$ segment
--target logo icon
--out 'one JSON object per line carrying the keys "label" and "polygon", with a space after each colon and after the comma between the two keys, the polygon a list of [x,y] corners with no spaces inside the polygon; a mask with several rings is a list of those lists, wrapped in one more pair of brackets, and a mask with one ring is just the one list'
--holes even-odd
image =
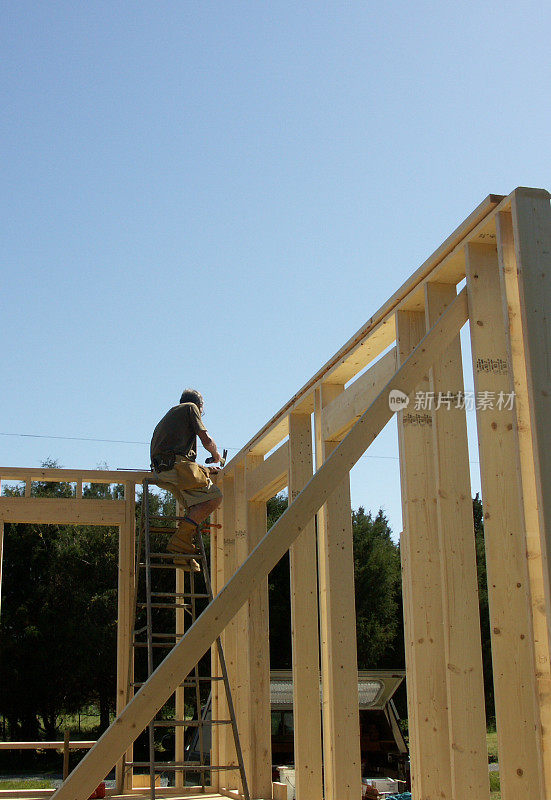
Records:
{"label": "logo icon", "polygon": [[397,389],[392,389],[389,394],[389,407],[393,412],[397,412],[403,410],[408,406],[410,401],[408,396],[401,391]]}

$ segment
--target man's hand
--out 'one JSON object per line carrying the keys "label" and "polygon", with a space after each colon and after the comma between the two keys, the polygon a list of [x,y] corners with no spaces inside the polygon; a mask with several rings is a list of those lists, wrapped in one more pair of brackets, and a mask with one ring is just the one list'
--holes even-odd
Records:
{"label": "man's hand", "polygon": [[213,475],[214,475],[220,472],[221,470],[221,468],[217,466],[207,465],[207,469],[208,469],[210,474]]}

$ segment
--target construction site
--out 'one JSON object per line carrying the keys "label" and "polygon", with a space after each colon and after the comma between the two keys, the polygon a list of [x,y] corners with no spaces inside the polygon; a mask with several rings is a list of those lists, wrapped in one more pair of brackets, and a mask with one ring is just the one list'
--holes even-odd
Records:
{"label": "construction site", "polygon": [[[75,800],[104,796],[123,799],[228,797],[240,800],[353,800],[394,797],[410,788],[413,800],[490,800],[477,580],[463,371],[471,362],[477,402],[476,414],[483,508],[501,794],[502,800],[551,800],[551,275],[551,209],[547,190],[519,187],[506,196],[489,194],[389,299],[219,471],[215,480],[223,495],[222,505],[211,517],[207,552],[200,537],[196,573],[185,554],[177,559],[158,544],[179,518],[156,518],[148,503],[155,480],[153,472],[0,467],[0,480],[22,482],[22,496],[0,496],[0,565],[4,527],[12,523],[117,526],[119,530],[116,719],[96,742],[1,742],[2,750],[54,747],[64,752],[65,778],[57,790],[0,790],[1,798]],[[349,472],[395,415],[399,447],[403,528],[400,538],[409,738],[409,759],[390,700],[403,675],[358,673]],[[287,551],[290,555],[292,672],[271,674],[268,611],[268,574]],[[372,706],[387,717],[404,780],[369,782],[362,774],[360,712]],[[153,743],[155,727],[171,728],[175,738],[174,760],[161,764]],[[35,497],[32,486],[38,481],[72,483],[75,495],[63,499]],[[125,495],[117,499],[87,499],[83,484],[123,484]],[[267,531],[266,501],[286,488],[289,500],[286,512]],[[149,738],[149,758],[136,759],[132,746],[145,730]],[[273,774],[273,766],[293,763],[292,782]],[[274,754],[273,710],[279,708],[278,755]],[[462,350],[460,331],[468,325],[471,353]],[[69,752],[80,749],[84,757],[69,771]],[[286,739],[286,713],[292,712],[294,732]],[[140,518],[136,521],[136,490],[143,492]],[[104,780],[115,769],[115,787],[105,789]],[[172,622],[160,630],[158,609]],[[171,700],[175,717],[160,713]]]}

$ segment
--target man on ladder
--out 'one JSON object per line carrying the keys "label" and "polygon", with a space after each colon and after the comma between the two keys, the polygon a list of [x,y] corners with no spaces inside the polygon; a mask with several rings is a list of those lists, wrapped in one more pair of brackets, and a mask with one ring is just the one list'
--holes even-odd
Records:
{"label": "man on ladder", "polygon": [[[179,520],[177,530],[169,541],[167,551],[177,553],[191,553],[196,551],[194,538],[200,524],[218,508],[222,501],[222,494],[211,478],[220,468],[211,466],[207,467],[195,463],[197,454],[197,436],[210,455],[209,463],[221,462],[222,458],[214,441],[210,436],[201,418],[203,410],[203,397],[196,389],[185,389],[181,396],[179,404],[171,408],[155,427],[151,442],[151,468],[154,474],[152,480],[156,485],[171,492],[186,511],[184,518]],[[194,560],[185,562],[196,572],[200,569],[199,564]]]}

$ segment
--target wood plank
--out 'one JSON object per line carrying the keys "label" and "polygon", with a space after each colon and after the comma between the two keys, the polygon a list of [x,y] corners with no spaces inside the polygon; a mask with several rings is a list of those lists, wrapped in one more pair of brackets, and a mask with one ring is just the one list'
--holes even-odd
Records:
{"label": "wood plank", "polygon": [[478,407],[477,421],[480,456],[488,587],[501,789],[503,800],[515,800],[524,796],[543,797],[540,723],[537,700],[532,619],[516,423],[514,412],[497,406],[500,391],[507,395],[511,385],[506,338],[507,326],[505,322],[496,247],[488,245],[468,245],[466,249],[467,263],[467,282],[475,391],[478,398],[493,397],[496,403],[492,408]]}
{"label": "wood plank", "polygon": [[[413,725],[417,751],[415,758],[416,772],[413,777],[414,792],[421,798],[440,797],[444,800],[452,799],[449,729],[447,706],[447,674],[444,647],[444,621],[442,603],[442,579],[440,565],[436,497],[437,493],[434,460],[431,411],[407,409],[397,414],[402,484],[402,497],[404,528],[407,532],[404,544],[408,549],[404,559],[409,571],[403,575],[408,585],[411,638],[406,639],[406,646],[414,648],[409,660],[414,669],[415,693],[408,697],[408,718]],[[398,311],[396,317],[398,363],[403,364],[421,341],[425,332],[425,315],[421,312]],[[428,372],[417,384],[417,392],[429,391]]]}
{"label": "wood plank", "polygon": [[533,433],[533,449],[538,506],[542,539],[541,548],[548,620],[548,628],[551,632],[551,382],[551,213],[548,193],[529,189],[517,189],[513,195],[512,207],[516,252],[519,296],[524,343],[528,397]]}
{"label": "wood plank", "polygon": [[61,482],[76,482],[110,484],[123,484],[129,481],[140,483],[146,478],[152,479],[152,474],[149,470],[145,471],[137,470],[133,471],[123,470],[118,471],[102,470],[89,470],[54,468],[38,468],[0,467],[0,474],[3,480],[25,480],[29,477],[32,481]]}
{"label": "wood plank", "polygon": [[[232,475],[223,475],[222,490],[224,499],[222,508],[223,560],[223,579],[225,584],[232,580],[237,568],[236,537],[235,482]],[[236,616],[233,616],[223,628],[222,642],[232,697],[237,697],[238,671],[238,622]],[[223,725],[221,733],[221,754],[224,758],[223,764],[237,766],[237,758],[231,725]],[[237,775],[231,774],[227,777],[221,776],[220,780],[225,779],[226,783],[226,788],[235,789],[239,781]],[[221,704],[223,710],[230,716],[225,696]],[[208,607],[203,615],[209,611]],[[229,780],[233,781],[228,785]]]}
{"label": "wood plank", "polygon": [[[318,556],[320,565],[319,592],[321,643],[321,664],[323,699],[322,709],[323,713],[324,795],[327,800],[355,800],[360,796],[361,768],[357,679],[357,654],[355,621],[354,570],[349,476],[347,473],[334,487],[324,506],[323,514],[318,517]],[[322,457],[325,461],[337,447],[337,442],[323,441]],[[316,422],[321,421],[325,387],[321,387],[321,406],[316,406]]]}
{"label": "wood plank", "polygon": [[[185,687],[179,686],[174,693],[175,719],[186,719],[186,691]],[[181,726],[176,726],[174,734],[175,760],[184,762],[185,758],[185,729]],[[174,634],[184,631],[189,623],[188,611],[183,608],[176,608],[174,614]],[[186,578],[186,571],[178,568],[174,573],[174,590],[178,593],[186,593],[186,583],[190,584],[189,573]],[[175,787],[182,789],[185,784],[185,776],[183,772],[175,772],[174,777]],[[176,499],[176,515],[185,515],[185,510]],[[191,593],[191,585],[188,589]],[[188,701],[190,692],[188,690]]]}
{"label": "wood plank", "polygon": [[[213,596],[216,596],[221,587],[220,582],[221,567],[219,563],[223,545],[219,540],[224,538],[216,525],[221,524],[221,507],[213,513],[212,517],[215,527],[211,529],[210,544],[210,573]],[[210,685],[212,704],[212,719],[228,719],[223,714],[220,704],[220,695],[223,691],[218,680],[213,680]],[[220,753],[220,729],[225,726],[211,726],[211,764],[223,764]],[[211,676],[216,677],[221,677],[221,671],[216,644],[211,645]],[[211,781],[215,787],[219,788],[220,774],[215,771],[211,777]]]}
{"label": "wood plank", "polygon": [[[64,741],[12,741],[10,742],[0,741],[0,750],[57,750],[61,752],[64,750]],[[69,741],[69,750],[84,750],[91,749],[96,743],[96,741],[86,740]]]}
{"label": "wood plank", "polygon": [[0,520],[7,522],[55,524],[112,525],[119,525],[124,524],[126,512],[126,504],[124,500],[73,499],[2,497],[0,501]]}
{"label": "wood plank", "polygon": [[[131,695],[128,684],[133,680],[133,659],[132,634],[135,591],[135,484],[130,482],[125,484],[125,521],[119,528],[118,569],[118,581],[117,648],[117,676],[116,715],[122,711]],[[117,786],[122,787],[123,771],[123,760],[117,763],[116,778]],[[129,768],[126,774],[125,788],[131,789],[133,769]],[[126,754],[126,761],[132,761],[132,746]]]}
{"label": "wood plank", "polygon": [[[235,683],[235,690],[233,698],[246,773],[248,776],[251,766],[251,746],[250,692],[251,686],[250,663],[249,603],[245,603],[237,613],[235,620],[237,641]],[[248,513],[245,464],[240,464],[235,467],[234,473],[235,517],[235,570],[247,559],[249,553],[249,545],[247,511]],[[239,778],[239,792],[244,790]]]}
{"label": "wood plank", "polygon": [[[320,666],[322,693],[322,725],[325,725],[330,716],[329,700],[330,696],[331,657],[332,653],[330,643],[330,623],[326,602],[321,595],[327,592],[327,561],[322,549],[326,550],[324,544],[326,537],[324,532],[327,527],[327,508],[325,503],[318,511],[316,520],[318,551],[318,578],[320,645]],[[315,389],[315,410],[314,414],[315,430],[315,459],[316,471],[321,470],[326,459],[330,454],[326,449],[323,433],[323,416],[324,408],[328,406],[340,396],[344,390],[344,384],[323,384]],[[323,775],[324,787],[333,786],[334,774],[334,761],[331,750],[331,741],[328,735],[322,730]]]}
{"label": "wood plank", "polygon": [[510,211],[497,214],[498,248],[502,294],[506,298],[507,310],[506,317],[509,325],[508,352],[513,369],[513,383],[509,385],[515,393],[515,408],[517,424],[527,551],[535,653],[536,675],[542,735],[545,790],[550,794],[551,780],[551,664],[548,625],[549,610],[546,606],[542,551],[542,543],[545,539],[540,528],[540,518],[538,513],[537,482],[535,472],[535,460],[525,354],[512,217]]}
{"label": "wood plank", "polygon": [[389,381],[396,371],[396,350],[393,348],[342,392],[324,409],[323,418],[323,436],[324,440],[340,441],[364,412],[385,384]]}
{"label": "wood plank", "polygon": [[288,788],[286,784],[278,782],[274,782],[272,785],[272,794],[273,800],[287,800],[288,796],[287,792]]}
{"label": "wood plank", "polygon": [[433,362],[445,350],[467,318],[466,294],[464,289],[374,401],[347,436],[334,450],[301,493],[254,549],[244,563],[139,691],[133,699],[55,794],[56,800],[85,800],[114,763],[172,693],[181,679],[224,629],[255,588],[260,586],[312,517],[327,500],[331,493],[374,440],[392,416],[388,401],[389,391],[398,390],[410,395]]}
{"label": "wood plank", "polygon": [[[433,443],[435,458],[439,550],[441,563],[444,648],[447,671],[447,699],[451,762],[452,794],[453,798],[488,798],[489,794],[484,693],[476,558],[467,435],[466,413],[456,399],[464,396],[461,344],[459,335],[432,367],[430,385],[435,398],[442,394],[443,402],[432,414]],[[426,288],[426,327],[430,328],[456,296],[456,285],[427,283]],[[446,403],[445,397],[455,398]]]}
{"label": "wood plank", "polygon": [[[249,617],[249,673],[250,677],[249,710],[251,749],[250,765],[247,775],[251,797],[269,797],[271,789],[271,728],[270,683],[269,613],[268,592],[268,579],[267,575],[251,593],[247,606]],[[250,550],[254,549],[266,534],[267,524],[266,502],[249,500],[247,504],[247,525]],[[261,457],[249,456],[247,460],[247,479],[258,464]]]}
{"label": "wood plank", "polygon": [[[408,709],[414,709],[418,708],[414,642],[413,607],[411,594],[411,567],[409,561],[410,546],[407,527],[400,534],[400,550],[402,585],[402,603],[403,609],[407,699]],[[421,774],[419,770],[419,723],[418,714],[408,711],[408,728],[410,767],[410,777],[412,789],[417,793],[421,783]],[[401,487],[404,485],[402,464],[400,460]]]}
{"label": "wood plank", "polygon": [[[289,455],[289,446],[286,442],[264,460],[258,457],[254,463],[258,465],[247,476],[247,492],[250,500],[267,500],[275,495],[287,485],[287,475]],[[288,421],[286,427],[288,432]]]}
{"label": "wood plank", "polygon": [[[315,522],[313,518],[298,539],[290,547],[290,558],[293,701],[295,785],[297,800],[322,797],[322,747],[319,687],[320,673],[318,619],[318,606],[317,547]],[[310,415],[291,414],[289,418],[289,497],[291,502],[311,479],[313,472],[312,430]]]}

